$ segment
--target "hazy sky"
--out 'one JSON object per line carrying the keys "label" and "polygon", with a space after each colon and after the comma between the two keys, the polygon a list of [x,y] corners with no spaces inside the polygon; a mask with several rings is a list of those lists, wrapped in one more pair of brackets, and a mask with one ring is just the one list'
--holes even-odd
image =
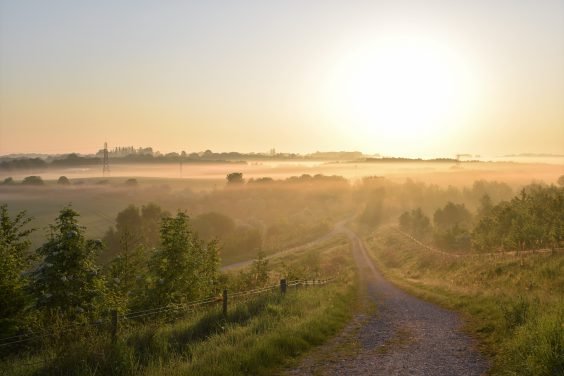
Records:
{"label": "hazy sky", "polygon": [[0,154],[23,152],[95,152],[106,141],[111,145],[152,146],[161,151],[265,151],[273,147],[280,151],[353,150],[390,155],[452,156],[457,153],[492,155],[527,152],[564,153],[564,0],[384,1],[139,1],[116,1],[0,0]]}

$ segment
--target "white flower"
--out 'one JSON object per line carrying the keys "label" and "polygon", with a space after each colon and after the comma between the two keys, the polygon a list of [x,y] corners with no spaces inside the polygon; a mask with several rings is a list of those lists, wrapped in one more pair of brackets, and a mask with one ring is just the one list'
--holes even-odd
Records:
{"label": "white flower", "polygon": [[50,263],[45,263],[45,266],[50,268],[51,267],[54,265]]}
{"label": "white flower", "polygon": [[49,298],[53,295],[49,293],[43,293],[44,297],[48,299]]}
{"label": "white flower", "polygon": [[65,282],[67,281],[67,278],[64,274],[61,278],[62,281]]}
{"label": "white flower", "polygon": [[164,279],[160,278],[162,279],[159,279],[159,283],[162,284],[164,283]]}
{"label": "white flower", "polygon": [[120,279],[116,277],[116,278],[113,279],[114,283],[119,284],[120,283]]}
{"label": "white flower", "polygon": [[80,313],[84,312],[84,309],[80,307],[76,307],[76,311]]}

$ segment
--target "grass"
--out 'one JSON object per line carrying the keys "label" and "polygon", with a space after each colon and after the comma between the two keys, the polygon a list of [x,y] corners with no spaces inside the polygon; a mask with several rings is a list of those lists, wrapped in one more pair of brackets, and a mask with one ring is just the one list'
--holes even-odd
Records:
{"label": "grass", "polygon": [[522,257],[514,256],[490,256],[478,255],[459,258],[435,253],[426,250],[388,228],[383,228],[366,241],[372,257],[387,277],[401,287],[423,298],[463,313],[466,320],[466,330],[481,341],[481,350],[491,358],[492,364],[491,375],[559,375],[564,373],[564,254],[533,254]]}
{"label": "grass", "polygon": [[351,255],[346,242],[341,239],[329,241],[325,247],[318,245],[289,259],[273,260],[273,275],[284,261],[284,267],[301,265],[308,262],[318,262],[321,273],[336,272],[340,275],[336,282],[324,286],[292,288],[283,296],[277,291],[230,303],[227,317],[223,317],[220,306],[187,314],[183,317],[155,317],[142,324],[128,326],[125,321],[116,344],[111,343],[107,330],[92,330],[73,333],[70,340],[68,336],[46,346],[42,352],[20,356],[0,363],[0,373],[8,375],[93,375],[97,374],[128,375],[249,375],[269,375],[280,370],[282,366],[336,334],[350,319],[350,307],[357,294]]}

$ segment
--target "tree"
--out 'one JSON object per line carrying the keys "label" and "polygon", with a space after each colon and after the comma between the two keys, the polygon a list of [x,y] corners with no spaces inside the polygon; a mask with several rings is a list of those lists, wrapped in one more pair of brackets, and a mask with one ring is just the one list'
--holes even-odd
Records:
{"label": "tree", "polygon": [[503,202],[493,207],[488,215],[480,219],[473,232],[473,243],[475,248],[479,250],[505,249],[520,250],[547,247],[560,247],[564,237],[564,187],[532,185],[522,190],[521,194],[515,197],[510,202]]}
{"label": "tree", "polygon": [[145,247],[141,246],[133,248],[128,244],[128,238],[124,237],[121,242],[121,249],[119,254],[109,263],[107,271],[109,293],[114,306],[122,310],[142,305],[146,293],[142,275],[146,274],[147,253]]}
{"label": "tree", "polygon": [[423,212],[420,207],[409,212],[404,212],[399,218],[400,228],[404,231],[408,232],[412,234],[416,237],[421,238],[428,234],[431,229],[430,220]]}
{"label": "tree", "polygon": [[244,173],[238,172],[235,172],[231,173],[226,176],[227,182],[227,183],[231,185],[234,184],[240,184],[244,183],[243,174]]}
{"label": "tree", "polygon": [[132,204],[117,214],[115,227],[110,227],[104,236],[103,240],[109,258],[123,251],[123,243],[127,243],[130,250],[143,246],[147,249],[151,249],[159,245],[160,239],[160,227],[162,217],[168,215],[157,204],[150,203],[141,207],[140,209]]}
{"label": "tree", "polygon": [[150,203],[141,207],[141,236],[143,245],[149,249],[156,247],[160,242],[160,230],[162,218],[168,216],[167,212],[157,205],[153,203]]}
{"label": "tree", "polygon": [[44,185],[44,183],[41,177],[39,176],[27,176],[29,177],[25,177],[22,182],[23,185],[34,185],[38,186],[40,185]]}
{"label": "tree", "polygon": [[9,177],[5,178],[2,184],[5,185],[14,185],[15,183],[14,179],[12,177]]}
{"label": "tree", "polygon": [[57,184],[62,185],[70,185],[70,180],[65,176],[60,176],[57,182]]}
{"label": "tree", "polygon": [[435,225],[435,232],[434,237],[435,241],[439,247],[454,250],[461,250],[466,251],[470,250],[471,244],[471,237],[469,230],[472,224],[472,216],[464,204],[455,204],[449,201],[444,208],[440,208],[436,210],[433,217],[433,221]]}
{"label": "tree", "polygon": [[232,218],[217,212],[211,212],[198,215],[193,222],[193,228],[203,240],[210,240],[214,238],[223,238],[234,231],[235,227],[235,223]]}
{"label": "tree", "polygon": [[558,178],[557,183],[560,187],[564,187],[564,175],[562,175]]}
{"label": "tree", "polygon": [[174,217],[163,218],[161,228],[161,247],[154,252],[149,263],[150,284],[149,299],[148,305],[158,306],[173,303],[178,304],[215,293],[214,288],[217,284],[219,261],[219,252],[216,242],[205,243],[198,238],[191,229],[188,216],[184,213],[180,212]]}
{"label": "tree", "polygon": [[483,218],[489,215],[491,212],[493,208],[492,200],[488,194],[485,194],[480,200],[480,205],[478,209],[478,216],[479,218]]}
{"label": "tree", "polygon": [[24,212],[19,212],[12,220],[9,215],[7,205],[0,205],[0,337],[12,335],[19,330],[25,322],[25,309],[31,300],[24,289],[29,281],[24,272],[28,270],[33,258],[28,252],[31,244],[28,237],[35,229],[25,228],[31,220]]}
{"label": "tree", "polygon": [[435,225],[439,231],[448,230],[456,226],[465,229],[470,228],[472,220],[472,216],[464,204],[455,204],[449,201],[444,208],[437,209],[434,214],[433,219]]}
{"label": "tree", "polygon": [[41,265],[32,273],[32,289],[37,299],[37,306],[48,311],[57,311],[72,319],[80,316],[85,312],[93,313],[102,303],[104,288],[104,281],[95,262],[96,253],[102,249],[102,242],[98,240],[86,240],[84,236],[85,229],[78,224],[77,217],[80,215],[69,206],[61,210],[55,225],[50,226],[51,233],[47,242],[37,250],[38,255],[43,258]]}
{"label": "tree", "polygon": [[121,251],[123,244],[127,244],[131,250],[139,247],[142,243],[142,237],[141,218],[139,208],[133,205],[130,205],[116,215],[116,227],[110,227],[104,236],[103,241],[107,252],[106,257],[112,257]]}

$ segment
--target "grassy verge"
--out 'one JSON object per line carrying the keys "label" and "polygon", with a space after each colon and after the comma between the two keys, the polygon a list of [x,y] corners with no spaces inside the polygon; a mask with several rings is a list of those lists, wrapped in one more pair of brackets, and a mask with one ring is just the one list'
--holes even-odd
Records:
{"label": "grassy verge", "polygon": [[0,364],[0,373],[10,375],[92,375],[96,374],[127,375],[185,375],[270,375],[291,359],[322,343],[339,331],[350,318],[350,305],[356,295],[356,286],[350,253],[347,242],[333,240],[328,247],[318,246],[287,259],[277,260],[272,266],[274,275],[278,267],[295,267],[313,262],[319,267],[322,274],[332,271],[338,273],[339,277],[335,282],[324,286],[292,288],[283,296],[277,291],[230,303],[227,316],[223,317],[220,307],[189,313],[182,317],[156,317],[142,324],[121,327],[118,343],[112,344],[107,332],[87,331],[72,334],[72,338],[60,338],[57,343],[48,344],[41,353],[14,358]]}
{"label": "grassy verge", "polygon": [[559,375],[564,373],[564,254],[534,254],[523,257],[507,256],[484,256],[454,257],[434,253],[424,250],[408,239],[388,229],[381,229],[366,241],[374,260],[388,278],[403,288],[423,298],[462,312],[466,319],[466,329],[480,340],[483,351],[491,357],[492,363],[491,375]]}

